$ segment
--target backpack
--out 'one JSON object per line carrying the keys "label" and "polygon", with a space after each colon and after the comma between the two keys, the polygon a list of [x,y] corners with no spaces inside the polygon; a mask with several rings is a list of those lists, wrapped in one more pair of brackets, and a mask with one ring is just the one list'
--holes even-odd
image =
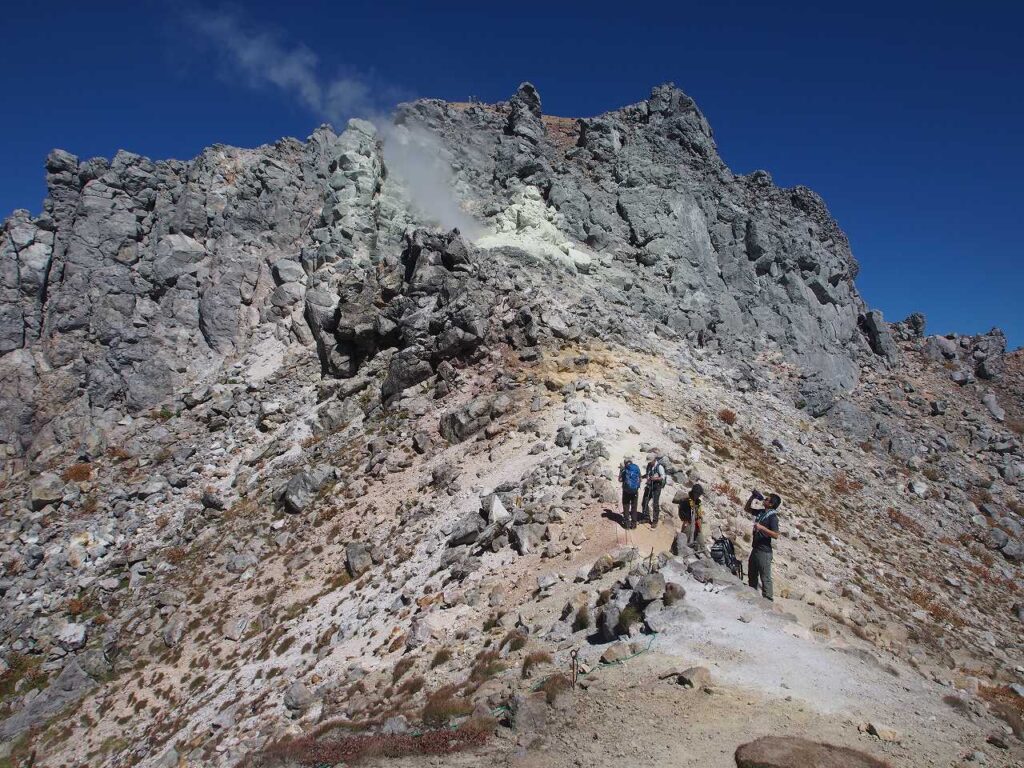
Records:
{"label": "backpack", "polygon": [[743,568],[742,563],[735,557],[735,547],[733,541],[723,535],[715,539],[710,549],[711,558],[717,563],[726,567],[741,580],[743,579]]}
{"label": "backpack", "polygon": [[625,487],[631,491],[635,491],[639,489],[641,482],[641,472],[639,467],[635,463],[631,463],[625,466]]}

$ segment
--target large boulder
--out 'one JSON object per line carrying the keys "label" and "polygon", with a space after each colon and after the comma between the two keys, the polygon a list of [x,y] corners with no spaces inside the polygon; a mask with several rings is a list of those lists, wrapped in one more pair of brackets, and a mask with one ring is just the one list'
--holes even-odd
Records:
{"label": "large boulder", "polygon": [[63,710],[67,706],[80,699],[96,684],[73,658],[67,663],[54,681],[37,695],[29,700],[23,707],[0,724],[0,741],[6,741],[11,739],[33,727],[41,725]]}
{"label": "large boulder", "polygon": [[493,401],[491,397],[482,396],[472,400],[465,404],[443,414],[440,420],[440,432],[450,443],[456,443],[464,441],[489,424],[493,418],[492,409]]}
{"label": "large boulder", "polygon": [[741,746],[736,750],[735,757],[737,768],[892,768],[889,764],[857,750],[813,741],[797,737],[785,737],[770,736],[761,738]]}
{"label": "large boulder", "polygon": [[281,498],[286,511],[294,514],[302,511],[315,497],[333,476],[334,472],[330,466],[324,465],[319,465],[311,469],[299,472],[290,479],[285,487]]}
{"label": "large boulder", "polygon": [[349,573],[353,578],[357,578],[368,571],[373,565],[371,554],[369,549],[364,542],[349,542],[346,548],[346,566]]}
{"label": "large boulder", "polygon": [[59,476],[53,473],[45,472],[33,480],[30,491],[30,497],[31,505],[34,510],[39,510],[49,505],[58,503],[63,499],[65,484]]}

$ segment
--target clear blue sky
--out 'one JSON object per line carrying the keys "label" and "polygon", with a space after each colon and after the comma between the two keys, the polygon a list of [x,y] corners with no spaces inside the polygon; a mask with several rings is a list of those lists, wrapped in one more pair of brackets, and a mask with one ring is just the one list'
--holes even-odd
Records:
{"label": "clear blue sky", "polygon": [[[859,285],[868,302],[894,321],[917,309],[927,314],[931,332],[981,332],[996,324],[1007,331],[1012,346],[1024,345],[1024,318],[1018,295],[1024,286],[1024,101],[1024,4],[1009,2],[768,3],[764,2],[555,3],[545,2],[327,2],[182,5],[144,1],[133,3],[40,2],[7,4],[0,58],[0,168],[0,216],[19,206],[38,212],[44,191],[43,160],[50,147],[63,147],[81,156],[111,155],[121,147],[154,157],[190,158],[211,142],[253,146],[286,135],[305,137],[325,114],[339,114],[352,105],[381,109],[397,98],[504,99],[525,79],[537,84],[547,113],[571,116],[592,115],[644,98],[653,84],[671,80],[695,98],[712,123],[723,158],[739,173],[764,167],[780,185],[806,184],[821,193],[851,240],[862,269]],[[341,81],[332,99],[327,85]]]}

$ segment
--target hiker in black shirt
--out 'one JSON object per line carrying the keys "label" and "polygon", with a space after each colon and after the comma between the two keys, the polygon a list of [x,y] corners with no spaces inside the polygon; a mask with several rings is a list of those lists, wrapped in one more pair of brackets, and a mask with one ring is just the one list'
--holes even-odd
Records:
{"label": "hiker in black shirt", "polygon": [[[781,497],[773,493],[766,498],[755,489],[746,503],[745,509],[747,513],[755,516],[752,535],[752,549],[748,562],[748,585],[756,589],[760,580],[762,596],[769,600],[773,600],[773,586],[771,570],[773,555],[772,543],[779,535],[779,530],[777,510],[781,504]],[[753,503],[755,499],[763,502],[761,507],[755,507]]]}

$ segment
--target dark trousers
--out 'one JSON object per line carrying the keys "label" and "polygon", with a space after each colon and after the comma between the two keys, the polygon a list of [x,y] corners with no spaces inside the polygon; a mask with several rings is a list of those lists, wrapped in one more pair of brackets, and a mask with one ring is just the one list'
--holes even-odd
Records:
{"label": "dark trousers", "polygon": [[[657,526],[660,515],[660,497],[662,489],[662,484],[649,482],[645,487],[642,503],[642,512],[643,516],[648,518],[653,526]],[[651,505],[652,511],[648,512]]]}
{"label": "dark trousers", "polygon": [[637,519],[638,490],[631,490],[623,488],[622,493],[623,523],[626,528],[635,528]]}
{"label": "dark trousers", "polygon": [[773,600],[773,584],[771,570],[773,555],[772,551],[751,551],[748,563],[748,586],[757,589],[759,580],[762,596],[769,600]]}

